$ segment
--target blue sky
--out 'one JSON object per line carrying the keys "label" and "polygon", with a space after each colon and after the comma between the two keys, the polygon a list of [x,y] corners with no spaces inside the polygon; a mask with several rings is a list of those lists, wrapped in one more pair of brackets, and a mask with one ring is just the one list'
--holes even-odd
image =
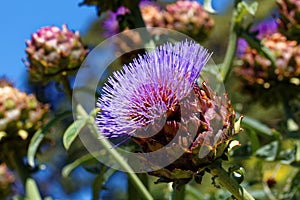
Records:
{"label": "blue sky", "polygon": [[79,30],[83,35],[91,21],[97,18],[96,12],[94,7],[89,7],[85,6],[79,7],[78,4],[83,0],[63,0],[41,1],[36,0],[16,1],[10,1],[6,0],[1,2],[0,13],[0,23],[1,27],[0,36],[0,76],[6,75],[17,87],[22,88],[22,82],[24,82],[24,75],[26,72],[26,68],[22,62],[22,58],[25,58],[25,43],[26,39],[29,39],[32,33],[37,31],[40,27],[44,26],[53,25],[60,26],[64,23],[68,24],[68,27],[73,30]]}
{"label": "blue sky", "polygon": [[[85,6],[79,7],[78,5],[82,0],[63,0],[41,1],[36,0],[14,1],[5,0],[1,2],[0,13],[0,23],[1,27],[0,36],[0,60],[1,58],[0,67],[0,76],[6,75],[17,87],[22,88],[22,84],[24,81],[24,76],[26,73],[26,68],[22,62],[22,58],[25,58],[25,43],[26,39],[29,39],[32,33],[37,31],[40,27],[52,25],[60,26],[64,23],[68,24],[69,28],[73,30],[79,30],[83,36],[91,21],[97,18],[96,12],[94,7],[89,7]],[[224,1],[216,0],[213,2],[216,9],[224,9]],[[228,1],[227,4],[231,4]]]}

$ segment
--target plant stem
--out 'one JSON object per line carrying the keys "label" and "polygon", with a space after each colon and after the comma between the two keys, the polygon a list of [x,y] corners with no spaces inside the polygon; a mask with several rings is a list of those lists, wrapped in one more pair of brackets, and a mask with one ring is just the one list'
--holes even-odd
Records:
{"label": "plant stem", "polygon": [[241,200],[254,200],[254,198],[241,186],[232,178],[229,176],[228,172],[227,172],[224,170],[219,162],[217,162],[209,166],[210,173],[214,176],[217,177],[221,185],[229,191],[236,199]]}
{"label": "plant stem", "polygon": [[233,12],[231,20],[230,32],[229,39],[229,43],[227,47],[226,54],[224,60],[221,74],[224,82],[227,78],[229,74],[230,70],[232,66],[236,51],[238,36],[238,25],[235,21],[235,19],[237,4],[241,1],[239,0],[235,0],[235,3]]}
{"label": "plant stem", "polygon": [[185,188],[186,186],[185,185],[183,186],[179,189],[174,189],[172,195],[172,200],[184,200],[185,194]]}
{"label": "plant stem", "polygon": [[70,85],[70,83],[68,77],[68,76],[63,73],[62,72],[61,78],[61,82],[66,95],[72,105],[72,89]]}
{"label": "plant stem", "polygon": [[[131,167],[125,162],[123,157],[115,150],[109,141],[106,138],[102,138],[98,140],[99,142],[115,160],[120,166],[123,170],[127,172],[128,176],[128,177],[131,181],[131,182],[135,187],[135,188],[139,193],[142,198],[146,200],[153,200],[153,198],[144,185],[138,177],[133,171]],[[81,105],[77,105],[77,113],[83,117],[88,118],[91,120],[89,122],[91,126],[90,127],[90,131],[96,136],[98,136],[98,130],[96,126],[95,127],[94,119],[89,117],[88,115]]]}
{"label": "plant stem", "polygon": [[283,106],[286,118],[286,120],[291,119],[295,121],[297,121],[295,118],[293,111],[292,111],[290,106],[289,103],[288,99],[287,98],[283,96],[282,99]]}
{"label": "plant stem", "polygon": [[40,200],[42,200],[37,186],[36,183],[32,177],[31,177],[27,167],[24,163],[22,158],[20,154],[14,150],[11,150],[9,154],[9,161],[12,166],[16,171],[22,183],[26,193],[26,197],[29,199]]}

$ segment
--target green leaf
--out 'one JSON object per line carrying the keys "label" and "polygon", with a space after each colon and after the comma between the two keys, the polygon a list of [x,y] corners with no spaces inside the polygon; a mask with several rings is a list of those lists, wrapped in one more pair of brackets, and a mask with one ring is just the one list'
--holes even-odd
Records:
{"label": "green leaf", "polygon": [[[289,188],[288,190],[284,190],[283,194],[281,194],[282,199],[291,199],[296,200],[294,199],[299,199],[300,195],[300,169],[294,176],[291,182],[289,183],[288,184]],[[285,188],[287,187],[286,185]]]}
{"label": "green leaf", "polygon": [[87,123],[87,119],[78,119],[69,126],[65,132],[63,136],[63,144],[66,150],[68,150],[71,145],[74,141],[80,132]]}
{"label": "green leaf", "polygon": [[256,151],[256,156],[267,161],[274,161],[276,158],[279,146],[279,142],[278,141],[274,141],[270,143],[266,145],[265,145]]}
{"label": "green leaf", "polygon": [[71,116],[72,112],[68,111],[67,111],[57,115],[45,125],[35,133],[30,141],[27,153],[28,160],[28,164],[32,167],[34,167],[35,166],[34,159],[36,153],[39,146],[46,134],[47,134],[54,124],[58,122],[67,117]]}
{"label": "green leaf", "polygon": [[216,11],[212,6],[212,0],[204,0],[203,7],[206,11],[212,13],[216,13]]}
{"label": "green leaf", "polygon": [[249,14],[254,16],[256,12],[258,5],[258,3],[256,2],[254,2],[251,4],[250,5],[244,1],[242,1],[238,3],[237,7],[237,11],[235,15],[235,23],[240,23],[245,15],[249,13]]}
{"label": "green leaf", "polygon": [[26,198],[29,200],[42,200],[42,199],[39,192],[36,182],[32,178],[28,178],[26,181]]}
{"label": "green leaf", "polygon": [[73,162],[67,165],[62,169],[62,173],[63,177],[65,177],[69,176],[70,173],[76,168],[82,164],[93,160],[95,159],[95,155],[97,158],[97,154],[93,155],[92,154],[89,154],[85,155],[77,159]]}
{"label": "green leaf", "polygon": [[[280,135],[280,133],[275,130],[270,128],[266,125],[252,118],[245,116],[244,115],[242,122],[242,128],[248,128],[253,130],[259,133],[260,133],[265,136],[270,136],[279,137]],[[241,116],[238,112],[237,115],[236,113],[237,117]]]}
{"label": "green leaf", "polygon": [[26,198],[18,195],[16,195],[12,197],[12,200],[26,200]]}

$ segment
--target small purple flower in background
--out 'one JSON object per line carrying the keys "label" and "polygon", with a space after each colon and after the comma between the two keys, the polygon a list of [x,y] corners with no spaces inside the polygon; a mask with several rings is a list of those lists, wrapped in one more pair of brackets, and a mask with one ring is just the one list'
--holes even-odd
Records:
{"label": "small purple flower in background", "polygon": [[120,32],[118,17],[124,16],[129,13],[130,13],[130,10],[123,6],[122,6],[118,8],[116,12],[114,12],[110,11],[107,19],[103,21],[103,25],[105,29],[104,35],[107,37],[113,36],[114,35]]}
{"label": "small purple flower in background", "polygon": [[102,97],[97,104],[101,111],[97,118],[97,122],[100,128],[100,132],[107,137],[117,137],[126,135],[131,136],[136,130],[153,123],[156,118],[161,118],[167,112],[174,110],[177,104],[191,92],[196,81],[199,76],[202,69],[210,57],[206,49],[195,43],[189,42],[182,42],[174,45],[168,44],[162,46],[153,51],[149,52],[135,60],[127,66],[124,66],[123,71],[115,72],[114,77],[110,77],[107,84],[103,87],[103,93]]}
{"label": "small purple flower in background", "polygon": [[273,34],[274,33],[278,32],[278,24],[276,20],[272,18],[263,21],[259,23],[250,29],[251,32],[257,32],[256,38],[257,37],[259,39],[263,39],[268,36]]}

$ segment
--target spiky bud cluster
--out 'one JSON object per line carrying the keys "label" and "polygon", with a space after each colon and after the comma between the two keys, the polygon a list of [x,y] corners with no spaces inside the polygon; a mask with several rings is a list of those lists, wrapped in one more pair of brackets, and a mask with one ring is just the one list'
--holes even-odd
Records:
{"label": "spiky bud cluster", "polygon": [[28,62],[24,63],[28,66],[28,70],[30,77],[31,81],[47,83],[48,81],[53,80],[59,81],[60,77],[62,73],[67,74],[74,74],[81,64],[85,58],[87,54],[88,50],[84,47],[81,41],[79,32],[71,32],[64,23],[61,30],[59,27],[53,26],[44,27],[40,29],[35,33],[32,34],[31,39],[26,41],[27,48],[26,49],[27,58]]}
{"label": "spiky bud cluster", "polygon": [[[190,101],[181,105],[179,110],[175,110],[171,118],[167,118],[166,122],[161,131],[149,140],[148,138],[144,139],[134,140],[142,146],[145,152],[150,152],[162,147],[163,145],[168,143],[179,133],[186,133],[184,136],[179,138],[178,142],[184,150],[184,152],[176,161],[162,169],[155,171],[149,173],[152,175],[160,177],[159,182],[174,182],[178,184],[184,184],[188,182],[194,177],[197,182],[201,183],[201,179],[196,178],[203,175],[204,169],[218,159],[227,159],[226,153],[227,154],[229,143],[237,132],[234,128],[235,120],[235,113],[231,104],[227,97],[223,98],[212,91],[208,85],[203,81],[201,89],[198,85],[194,85],[193,91],[196,96],[196,100]],[[181,116],[187,115],[192,112],[194,116],[187,119],[181,119],[181,122],[177,121]],[[196,138],[188,134],[188,133],[196,133]],[[157,141],[157,143],[152,141]]]}
{"label": "spiky bud cluster", "polygon": [[7,140],[25,140],[31,137],[44,122],[47,113],[49,109],[48,105],[41,105],[38,101],[35,96],[31,94],[29,95],[13,87],[11,84],[4,80],[0,80],[0,134],[1,142],[5,142]]}
{"label": "spiky bud cluster", "polygon": [[279,20],[278,18],[279,25],[279,29],[282,34],[286,35],[289,40],[295,40],[299,42],[300,42],[300,1],[298,0],[277,0],[277,4],[279,8],[278,10],[279,14]]}
{"label": "spiky bud cluster", "polygon": [[[275,66],[273,66],[271,61],[250,47],[246,47],[244,52],[239,54],[241,65],[235,69],[235,73],[242,79],[243,87],[252,94],[260,96],[270,96],[267,98],[262,98],[266,105],[272,102],[276,102],[283,96],[286,98],[291,98],[297,94],[299,90],[300,70],[300,47],[297,43],[297,41],[287,39],[286,37],[279,33],[275,33],[266,37],[262,42],[265,47],[269,48],[275,57]],[[291,88],[295,88],[295,90],[287,90],[283,88],[284,84]],[[271,97],[268,92],[272,93]]]}

